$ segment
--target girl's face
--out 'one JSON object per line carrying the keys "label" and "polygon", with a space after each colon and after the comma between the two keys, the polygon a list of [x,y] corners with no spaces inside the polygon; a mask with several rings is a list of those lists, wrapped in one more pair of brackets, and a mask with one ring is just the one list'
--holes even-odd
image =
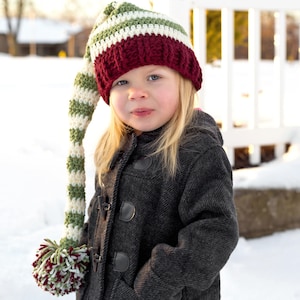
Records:
{"label": "girl's face", "polygon": [[137,134],[157,129],[167,123],[173,116],[179,105],[179,89],[178,85],[179,75],[174,71],[168,67],[153,65],[147,65],[132,70],[124,74],[114,81],[110,93],[110,104],[122,122],[135,129]]}

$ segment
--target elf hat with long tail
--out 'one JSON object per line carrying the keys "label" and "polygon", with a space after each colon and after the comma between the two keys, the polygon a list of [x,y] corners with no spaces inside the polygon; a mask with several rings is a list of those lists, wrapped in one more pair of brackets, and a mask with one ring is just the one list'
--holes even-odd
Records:
{"label": "elf hat with long tail", "polygon": [[67,201],[64,225],[64,234],[59,244],[48,239],[38,249],[33,266],[33,275],[39,287],[55,295],[63,295],[78,290],[83,284],[89,261],[89,253],[86,245],[79,245],[83,229],[86,205],[85,200],[85,177],[83,140],[88,126],[100,97],[109,105],[109,95],[112,84],[118,77],[135,68],[145,65],[162,65],[173,69],[192,82],[196,89],[200,89],[202,80],[201,69],[192,49],[189,38],[183,28],[165,15],[142,9],[130,3],[119,3],[113,2],[108,4],[98,18],[89,37],[83,61],[83,67],[75,78],[73,93],[69,106],[70,128],[70,147],[67,162],[67,167],[69,176]]}

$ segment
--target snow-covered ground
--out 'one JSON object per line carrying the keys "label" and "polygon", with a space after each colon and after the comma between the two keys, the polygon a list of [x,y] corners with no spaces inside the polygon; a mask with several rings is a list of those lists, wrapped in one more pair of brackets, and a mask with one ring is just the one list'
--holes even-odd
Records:
{"label": "snow-covered ground", "polygon": [[[1,212],[0,227],[0,299],[11,300],[53,299],[53,296],[37,287],[31,275],[31,265],[37,248],[44,238],[59,239],[62,231],[63,216],[66,194],[66,175],[65,160],[68,148],[68,103],[71,93],[73,79],[81,64],[81,59],[38,58],[34,57],[20,58],[12,58],[2,55],[0,59],[0,130],[1,136],[0,159],[0,208]],[[231,300],[289,300],[300,299],[300,228],[253,240],[240,239],[239,243],[229,262],[222,271],[222,299]],[[290,151],[281,158],[258,168],[234,171],[234,187],[275,187],[300,188],[299,172],[300,162],[300,128],[299,135],[294,138]],[[88,129],[85,145],[87,161],[87,200],[91,197],[93,190],[93,149],[108,119],[108,108],[100,104]],[[295,101],[299,102],[299,75],[300,64],[290,64],[289,78],[294,78],[294,84],[289,85],[298,90],[290,91]],[[208,86],[213,86],[213,82],[218,76],[219,68],[207,67],[205,82]],[[243,74],[235,79],[241,81],[241,89],[247,75]],[[222,96],[218,96],[207,99],[211,101],[222,101]],[[68,295],[62,299],[75,299],[74,295]],[[261,89],[267,92],[271,87],[267,85]],[[219,111],[211,111],[211,115],[217,115]],[[241,93],[247,93],[246,87]]]}

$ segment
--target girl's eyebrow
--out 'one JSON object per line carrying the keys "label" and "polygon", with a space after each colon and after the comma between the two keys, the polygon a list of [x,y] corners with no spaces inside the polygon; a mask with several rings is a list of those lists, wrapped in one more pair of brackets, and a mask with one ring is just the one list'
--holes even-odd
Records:
{"label": "girl's eyebrow", "polygon": [[165,74],[165,69],[160,67],[156,67],[149,69],[147,72],[148,75],[161,75]]}
{"label": "girl's eyebrow", "polygon": [[150,72],[148,71],[152,72],[158,70],[164,70],[164,67],[162,66],[157,65],[153,65],[150,67],[149,68],[147,71]]}

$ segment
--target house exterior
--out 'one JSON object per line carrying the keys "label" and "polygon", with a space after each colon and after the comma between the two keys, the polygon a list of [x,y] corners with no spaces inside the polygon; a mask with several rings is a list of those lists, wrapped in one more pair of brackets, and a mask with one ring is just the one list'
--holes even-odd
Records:
{"label": "house exterior", "polygon": [[[68,56],[82,56],[82,46],[76,44],[77,39],[83,43],[86,43],[87,36],[86,36],[85,31],[80,25],[74,24],[76,25],[63,21],[40,18],[23,18],[21,21],[20,30],[17,37],[18,49],[18,54],[22,56],[27,55],[54,56],[64,53]],[[2,17],[0,20],[0,52],[8,53],[8,45],[7,41],[8,27],[6,18]],[[16,19],[12,18],[12,26],[16,26]]]}

